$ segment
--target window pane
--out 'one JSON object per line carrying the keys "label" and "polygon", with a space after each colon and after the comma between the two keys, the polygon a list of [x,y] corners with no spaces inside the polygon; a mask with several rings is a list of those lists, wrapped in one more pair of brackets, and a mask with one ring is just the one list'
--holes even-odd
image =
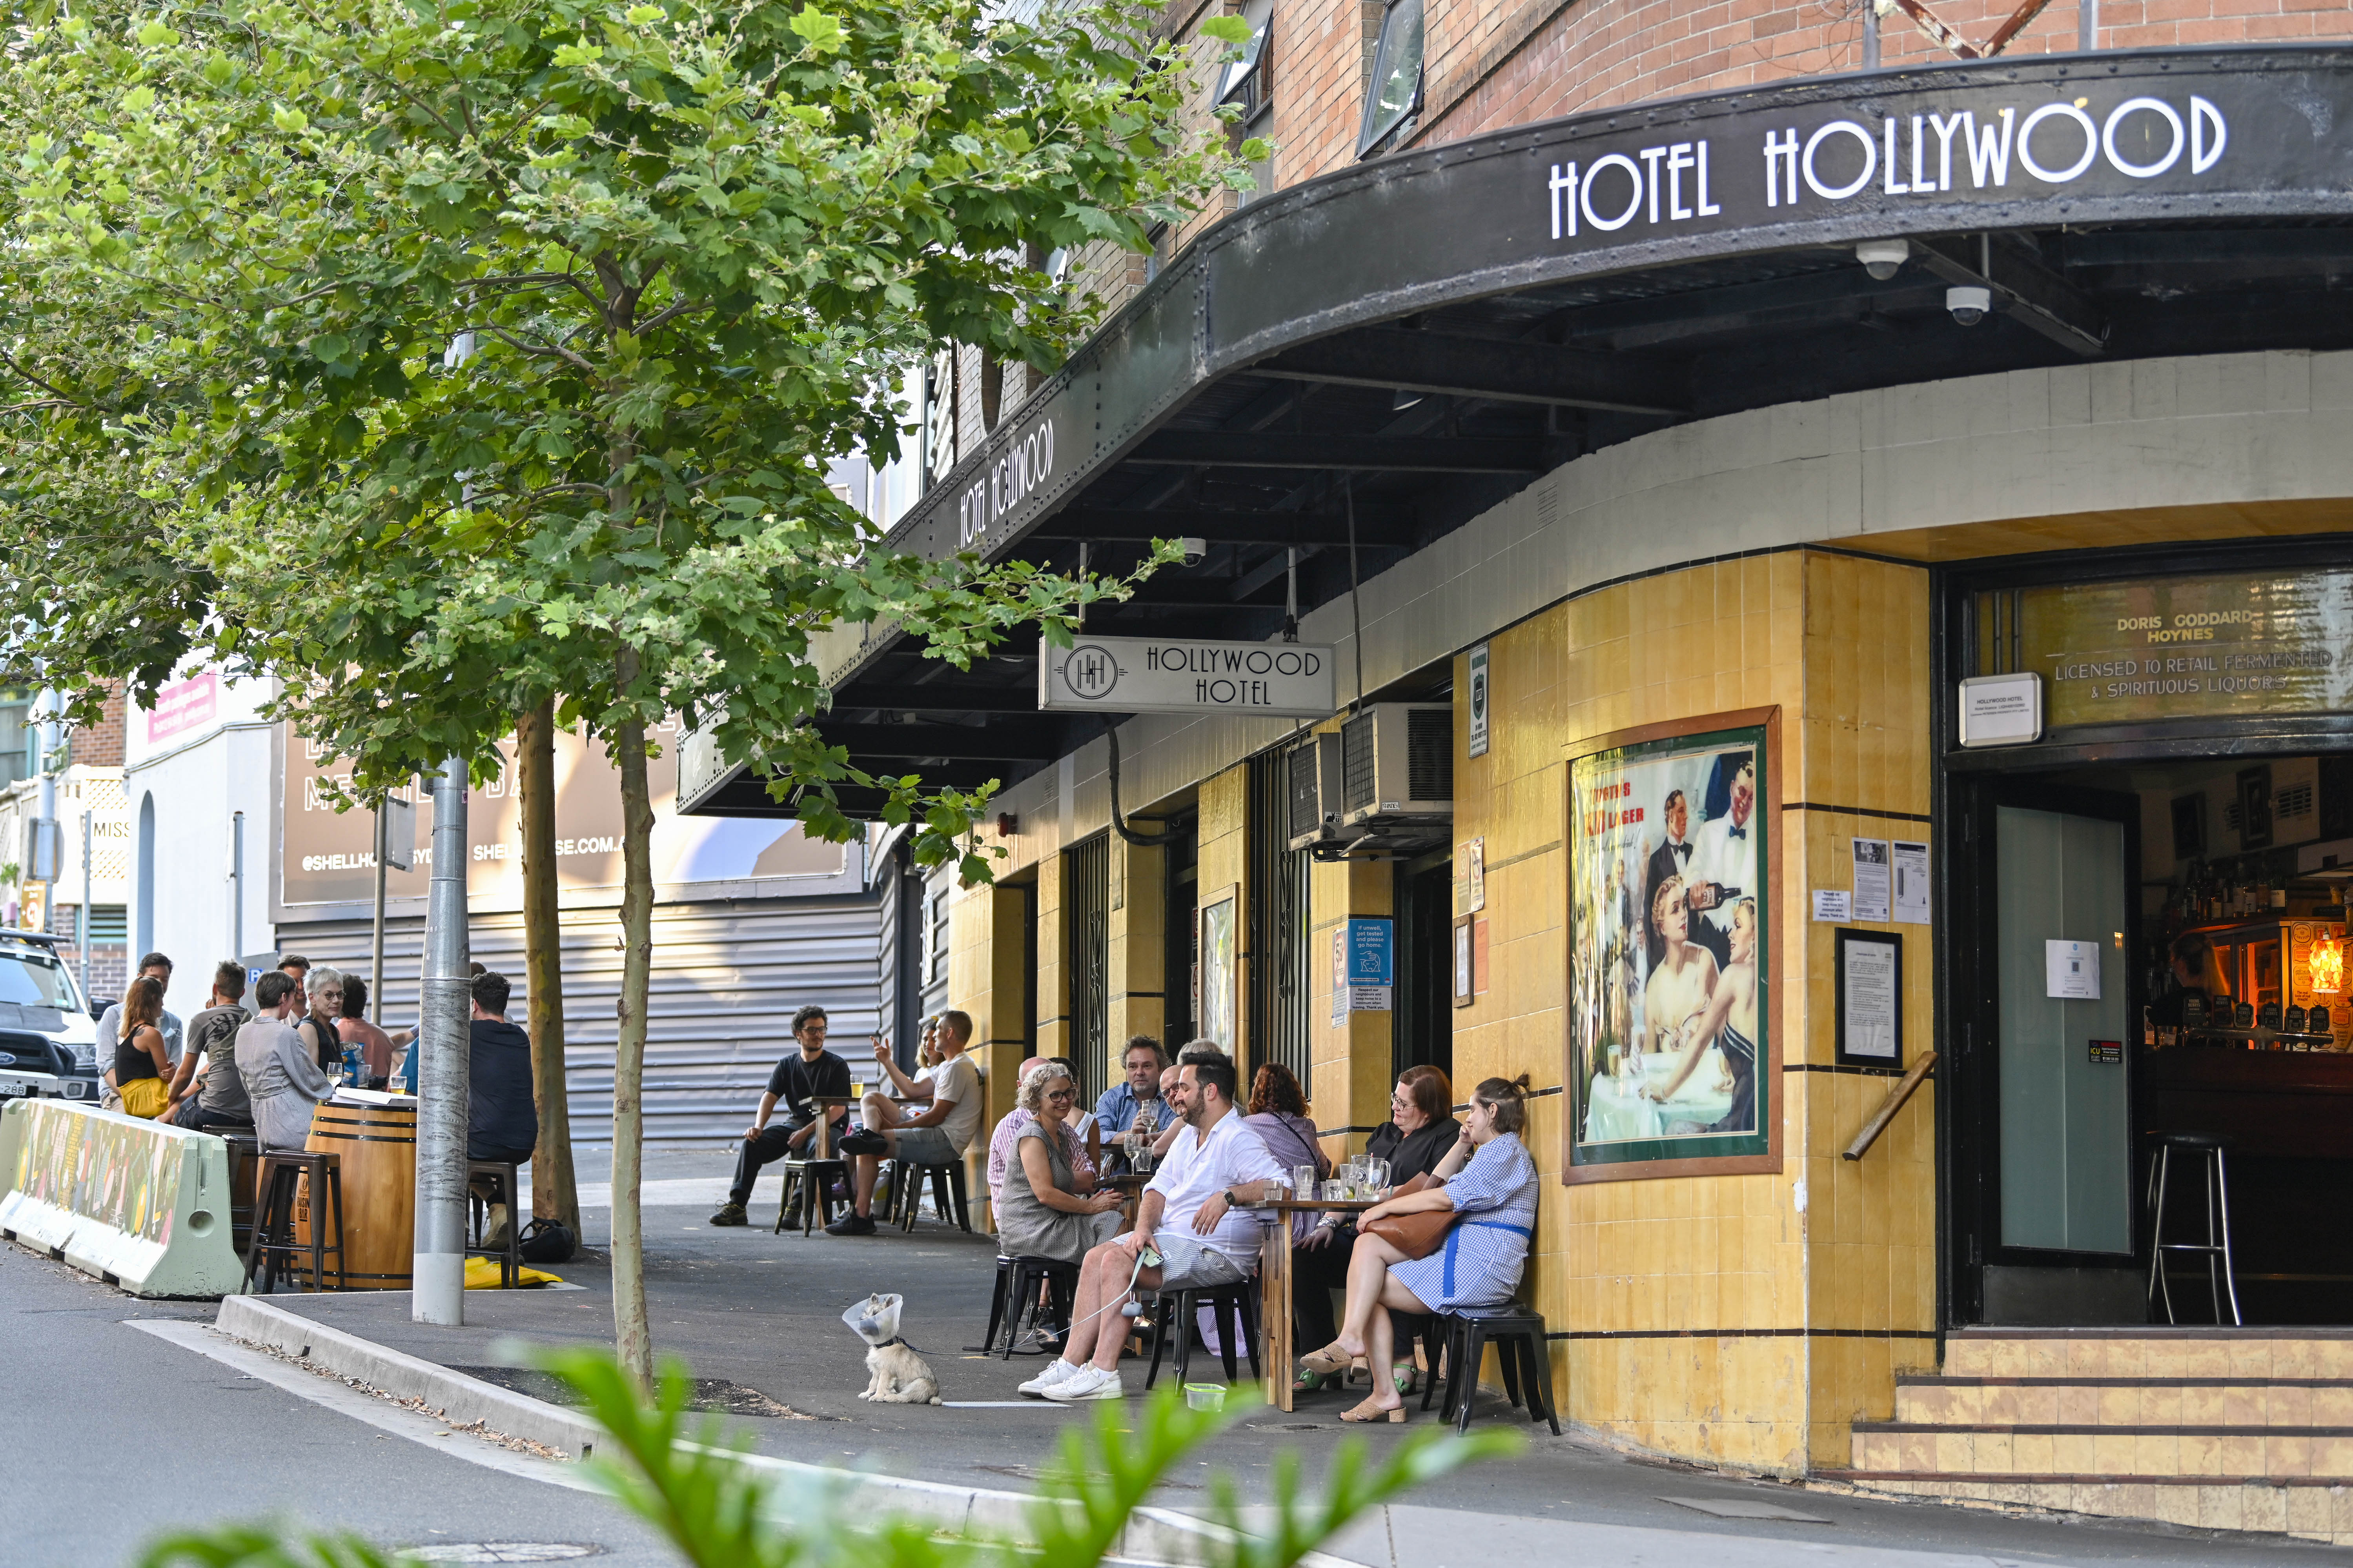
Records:
{"label": "window pane", "polygon": [[1420,84],[1424,33],[1422,0],[1393,0],[1383,25],[1359,151],[1366,152],[1380,142],[1413,108]]}

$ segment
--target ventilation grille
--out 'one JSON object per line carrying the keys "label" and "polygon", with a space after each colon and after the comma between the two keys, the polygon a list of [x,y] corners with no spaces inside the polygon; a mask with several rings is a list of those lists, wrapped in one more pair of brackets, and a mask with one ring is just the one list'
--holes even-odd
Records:
{"label": "ventilation grille", "polygon": [[1407,712],[1407,765],[1409,795],[1417,802],[1452,802],[1452,711],[1450,708],[1417,708]]}
{"label": "ventilation grille", "polygon": [[2298,784],[2280,790],[2274,798],[2274,814],[2281,818],[2308,816],[2314,808],[2314,790],[2310,784]]}
{"label": "ventilation grille", "polygon": [[1375,714],[1367,711],[1345,722],[1342,731],[1344,792],[1345,810],[1352,812],[1371,808],[1377,805],[1377,733]]}
{"label": "ventilation grille", "polygon": [[1323,814],[1319,793],[1319,744],[1312,740],[1305,745],[1293,749],[1286,754],[1288,813],[1288,836],[1293,839],[1316,832],[1321,826]]}

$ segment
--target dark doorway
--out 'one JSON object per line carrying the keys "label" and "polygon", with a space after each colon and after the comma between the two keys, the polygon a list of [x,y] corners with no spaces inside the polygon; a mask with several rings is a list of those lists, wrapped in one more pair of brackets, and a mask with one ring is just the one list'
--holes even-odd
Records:
{"label": "dark doorway", "polygon": [[1109,838],[1101,835],[1066,852],[1063,868],[1064,946],[1070,1046],[1068,1052],[1077,1070],[1082,1105],[1092,1106],[1103,1090],[1108,1052],[1109,975],[1108,925],[1109,901]]}
{"label": "dark doorway", "polygon": [[1451,989],[1452,859],[1451,849],[1441,848],[1396,866],[1394,904],[1397,913],[1397,992],[1393,1025],[1393,1072],[1398,1074],[1416,1065],[1434,1066],[1451,1077]]}
{"label": "dark doorway", "polygon": [[1309,900],[1309,856],[1288,848],[1287,770],[1282,752],[1270,752],[1250,763],[1249,875],[1246,969],[1249,994],[1249,1049],[1245,1080],[1261,1063],[1278,1062],[1290,1068],[1309,1099],[1313,1097],[1308,960]]}
{"label": "dark doorway", "polygon": [[1166,900],[1163,1027],[1161,1038],[1167,1059],[1174,1061],[1176,1052],[1194,1037],[1197,970],[1198,858],[1198,816],[1190,813],[1168,819],[1165,828]]}

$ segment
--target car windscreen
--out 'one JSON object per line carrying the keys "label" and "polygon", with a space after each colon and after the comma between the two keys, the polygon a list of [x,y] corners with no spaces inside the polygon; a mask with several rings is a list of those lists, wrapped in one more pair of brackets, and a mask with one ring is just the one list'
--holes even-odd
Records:
{"label": "car windscreen", "polygon": [[57,958],[46,953],[0,950],[0,1002],[22,1006],[74,1010],[78,1005],[64,966]]}

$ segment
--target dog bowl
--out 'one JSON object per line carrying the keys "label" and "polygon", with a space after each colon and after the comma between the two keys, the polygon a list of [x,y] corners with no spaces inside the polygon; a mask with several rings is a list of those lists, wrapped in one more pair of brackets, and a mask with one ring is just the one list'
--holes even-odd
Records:
{"label": "dog bowl", "polygon": [[1228,1389],[1223,1384],[1202,1383],[1188,1383],[1184,1385],[1187,1404],[1192,1409],[1199,1411],[1222,1411]]}

